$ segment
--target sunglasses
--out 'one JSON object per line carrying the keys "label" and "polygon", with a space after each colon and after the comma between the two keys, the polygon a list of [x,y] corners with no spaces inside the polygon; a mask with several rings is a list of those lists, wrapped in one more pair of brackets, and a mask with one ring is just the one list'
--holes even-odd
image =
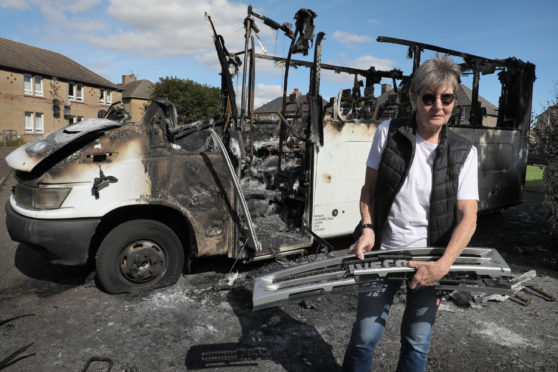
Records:
{"label": "sunglasses", "polygon": [[[456,94],[442,94],[441,96],[440,94],[440,99],[443,106],[447,106],[453,103],[456,98]],[[438,97],[433,94],[429,93],[427,93],[422,96],[422,101],[424,105],[429,106],[434,104],[437,98]]]}

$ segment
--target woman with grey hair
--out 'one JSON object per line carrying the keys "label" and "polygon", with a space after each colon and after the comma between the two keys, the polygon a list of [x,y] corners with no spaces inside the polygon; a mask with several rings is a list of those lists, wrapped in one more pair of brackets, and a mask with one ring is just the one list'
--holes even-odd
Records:
{"label": "woman with grey hair", "polygon": [[[439,302],[435,288],[436,282],[447,274],[451,266],[470,240],[475,230],[478,199],[477,150],[468,140],[455,134],[446,127],[454,106],[460,75],[460,68],[446,56],[437,56],[418,67],[413,77],[409,94],[414,112],[412,116],[383,122],[377,128],[366,165],[365,183],[361,191],[360,204],[361,217],[360,236],[348,250],[362,260],[365,253],[373,249],[395,249],[409,247],[446,247],[440,260],[427,262],[409,261],[408,266],[416,270],[412,280],[407,285],[406,305],[401,324],[401,346],[397,371],[425,371],[431,334]],[[403,282],[395,280],[384,280],[380,283],[382,289],[359,293],[356,319],[343,364],[343,371],[369,371],[372,365],[374,350],[382,335],[393,299]]]}

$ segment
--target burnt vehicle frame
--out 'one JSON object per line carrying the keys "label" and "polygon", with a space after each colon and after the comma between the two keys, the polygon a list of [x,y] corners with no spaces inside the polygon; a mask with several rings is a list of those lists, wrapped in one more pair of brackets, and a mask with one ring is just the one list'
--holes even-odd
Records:
{"label": "burnt vehicle frame", "polygon": [[[288,23],[281,24],[249,9],[245,22],[245,49],[231,54],[210,19],[206,16],[221,67],[222,91],[222,112],[217,116],[178,126],[175,107],[166,99],[154,99],[140,122],[132,123],[120,105],[113,105],[104,119],[90,119],[58,130],[19,148],[7,157],[8,164],[15,169],[16,187],[6,207],[8,231],[13,239],[46,250],[55,262],[76,265],[95,259],[101,284],[110,292],[142,291],[172,284],[194,257],[222,255],[247,261],[303,253],[315,240],[351,233],[358,220],[358,198],[364,175],[364,164],[376,126],[383,120],[409,114],[408,85],[411,77],[400,70],[380,71],[372,67],[366,70],[321,63],[323,33],[314,34],[314,12],[303,8],[295,14],[295,29]],[[473,139],[504,137],[505,145],[513,142],[512,154],[513,169],[497,180],[488,179],[486,192],[481,188],[481,209],[492,209],[519,202],[525,169],[521,150],[527,133],[535,66],[515,59],[491,60],[415,42],[390,40],[408,46],[418,66],[421,50],[427,48],[462,57],[473,73],[489,71],[487,64],[499,69],[504,83],[501,116],[495,129],[480,126],[478,109],[471,119],[472,126],[454,125],[456,130]],[[285,64],[283,99],[278,120],[258,119],[254,113],[256,62],[260,58]],[[256,54],[255,41],[258,31],[256,18],[273,29],[282,31],[291,41],[287,58]],[[322,69],[354,75],[354,85],[324,105],[319,92]],[[308,95],[287,98],[289,68],[295,66],[310,68]],[[395,96],[383,102],[373,95],[374,88],[384,78],[392,79]],[[236,94],[232,79],[242,66],[243,70],[240,111],[236,105]],[[502,164],[501,156],[494,159],[481,148],[481,172],[483,159],[497,168]],[[312,61],[292,59],[293,54],[308,54],[313,45]]]}

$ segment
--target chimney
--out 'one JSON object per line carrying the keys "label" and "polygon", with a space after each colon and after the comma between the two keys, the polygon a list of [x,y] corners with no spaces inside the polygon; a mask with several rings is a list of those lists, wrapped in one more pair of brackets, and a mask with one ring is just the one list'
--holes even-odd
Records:
{"label": "chimney", "polygon": [[386,93],[392,89],[391,85],[389,84],[381,84],[381,93],[382,95]]}
{"label": "chimney", "polygon": [[131,82],[136,81],[136,77],[133,73],[129,75],[122,75],[122,85],[123,87],[127,85],[127,84]]}

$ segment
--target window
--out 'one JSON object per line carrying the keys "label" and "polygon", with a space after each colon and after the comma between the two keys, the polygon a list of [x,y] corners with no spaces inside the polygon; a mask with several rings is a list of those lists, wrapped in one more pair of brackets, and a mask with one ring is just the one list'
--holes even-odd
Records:
{"label": "window", "polygon": [[32,95],[33,91],[32,90],[32,83],[31,85],[32,76],[29,74],[24,74],[24,94],[31,95]]}
{"label": "window", "polygon": [[42,81],[42,77],[38,76],[35,76],[34,79],[34,94],[38,96],[43,96]]}
{"label": "window", "polygon": [[40,76],[33,76],[30,74],[24,74],[24,94],[26,95],[30,95],[43,96],[42,77]]}
{"label": "window", "polygon": [[100,104],[111,104],[112,102],[111,91],[110,89],[100,88],[100,101],[99,99]]}
{"label": "window", "polygon": [[70,125],[78,123],[84,119],[84,117],[82,116],[73,116],[73,115],[68,117],[68,124]]}
{"label": "window", "polygon": [[42,133],[44,132],[43,119],[43,114],[41,113],[35,113],[35,132],[38,133]]}
{"label": "window", "polygon": [[84,89],[83,84],[79,83],[72,82],[68,82],[68,99],[74,101],[83,102],[84,100]]}
{"label": "window", "polygon": [[69,82],[68,85],[68,98],[71,100],[75,100],[75,84],[73,82]]}
{"label": "window", "polygon": [[83,102],[84,98],[83,97],[83,84],[78,83],[77,85],[76,83],[76,100],[82,102]]}
{"label": "window", "polygon": [[30,133],[44,133],[44,114],[42,113],[25,112],[25,133],[29,134]]}
{"label": "window", "polygon": [[32,133],[33,131],[33,113],[31,112],[25,112],[25,133]]}

